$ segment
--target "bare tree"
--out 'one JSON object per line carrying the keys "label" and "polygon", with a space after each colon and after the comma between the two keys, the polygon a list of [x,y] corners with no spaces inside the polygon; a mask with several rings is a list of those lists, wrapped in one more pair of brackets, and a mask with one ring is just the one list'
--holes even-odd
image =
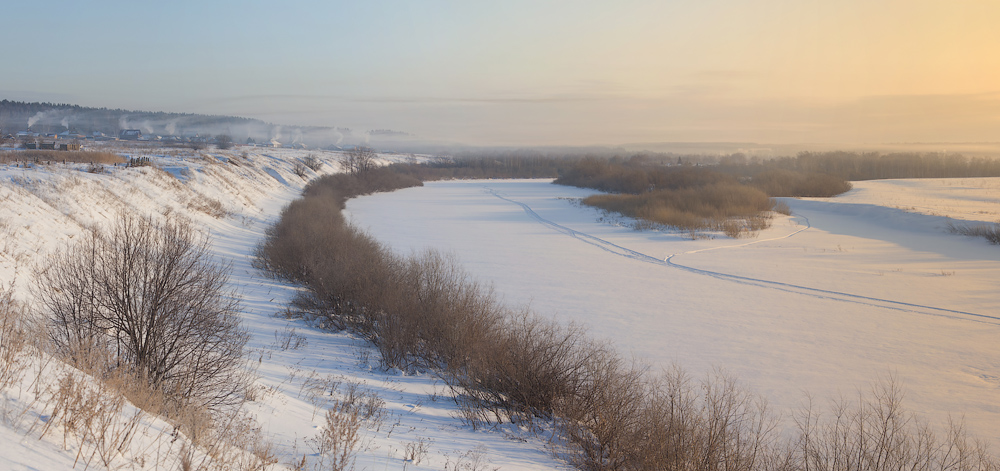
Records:
{"label": "bare tree", "polygon": [[38,274],[38,297],[50,323],[50,335],[56,350],[77,363],[94,352],[106,354],[110,361],[106,368],[126,371],[146,381],[176,400],[214,408],[239,401],[246,386],[247,371],[244,367],[244,349],[249,335],[240,325],[238,315],[240,303],[235,293],[227,290],[228,267],[212,262],[208,239],[193,230],[189,224],[175,221],[159,224],[149,218],[123,214],[108,232],[93,230],[81,241],[55,256]]}
{"label": "bare tree", "polygon": [[231,148],[234,144],[232,139],[230,135],[226,134],[220,134],[216,136],[215,135],[216,147],[223,150]]}
{"label": "bare tree", "polygon": [[308,173],[306,164],[298,161],[297,160],[293,166],[293,173],[302,178],[306,178]]}
{"label": "bare tree", "polygon": [[341,156],[340,160],[343,170],[348,173],[354,175],[364,174],[375,167],[375,159],[378,155],[372,148],[364,146],[357,146]]}
{"label": "bare tree", "polygon": [[315,154],[309,154],[303,161],[304,165],[314,171],[318,171],[322,168],[323,164],[321,160],[317,158]]}

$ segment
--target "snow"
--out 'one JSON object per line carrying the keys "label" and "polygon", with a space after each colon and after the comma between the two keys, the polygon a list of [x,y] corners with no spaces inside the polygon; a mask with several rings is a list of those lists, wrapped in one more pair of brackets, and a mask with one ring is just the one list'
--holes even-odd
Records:
{"label": "snow", "polygon": [[[378,415],[364,424],[355,469],[456,469],[476,461],[481,468],[545,470],[570,468],[551,456],[544,434],[534,435],[507,424],[490,430],[473,430],[463,423],[449,389],[432,375],[380,370],[375,349],[350,335],[325,331],[304,321],[283,316],[287,303],[300,288],[262,275],[250,265],[250,253],[284,205],[296,198],[312,173],[303,178],[295,174],[293,165],[311,153],[325,163],[318,173],[337,172],[339,153],[282,149],[251,150],[235,149],[204,154],[185,149],[127,149],[132,157],[150,156],[153,166],[134,168],[109,166],[104,174],[87,173],[85,165],[0,166],[0,284],[12,285],[17,298],[30,302],[33,272],[47,257],[81,235],[89,227],[106,224],[122,210],[157,217],[177,216],[187,218],[211,235],[214,255],[231,266],[231,285],[242,295],[243,323],[251,332],[250,359],[258,375],[256,396],[245,408],[258,423],[281,467],[292,468],[304,455],[309,466],[318,462],[311,440],[323,427],[325,408],[350,392],[384,403]],[[0,469],[72,469],[83,444],[63,443],[62,433],[39,434],[52,410],[28,392],[36,384],[43,389],[54,386],[56,375],[31,373],[30,367],[20,382],[0,393]],[[169,424],[146,416],[146,431],[129,450],[114,459],[115,469],[180,469]],[[407,448],[424,442],[428,451],[420,460],[406,460]],[[381,155],[382,163],[412,156]]]}
{"label": "snow", "polygon": [[[594,337],[608,340],[654,369],[677,363],[696,376],[721,366],[767,397],[774,409],[787,413],[804,402],[806,392],[819,400],[851,394],[879,376],[895,375],[907,390],[907,405],[939,425],[950,415],[964,418],[972,433],[1000,445],[1000,313],[1000,250],[982,240],[946,233],[947,221],[995,222],[1000,179],[962,179],[857,182],[853,191],[833,199],[786,200],[794,213],[752,239],[690,238],[688,233],[637,232],[577,202],[593,192],[534,180],[443,182],[349,201],[351,219],[403,253],[432,246],[452,253],[479,279],[493,283],[509,304],[526,305],[539,314],[586,325]],[[109,167],[104,174],[87,174],[86,165],[0,166],[0,284],[13,286],[17,297],[30,302],[33,270],[91,226],[107,224],[121,211],[188,218],[212,236],[214,254],[232,267],[231,283],[243,297],[243,323],[252,333],[251,360],[259,376],[257,394],[246,410],[255,417],[280,464],[289,468],[304,456],[312,464],[317,458],[310,441],[323,426],[323,415],[331,400],[350,391],[385,401],[380,418],[368,422],[359,447],[357,469],[455,469],[478,458],[492,469],[569,469],[546,449],[545,438],[508,426],[476,431],[464,425],[446,387],[431,375],[379,370],[376,350],[350,335],[325,331],[300,320],[280,315],[299,288],[263,276],[250,266],[250,253],[283,206],[298,196],[307,179],[294,174],[294,164],[312,153],[325,162],[319,173],[338,171],[336,152],[239,148],[207,154],[177,149],[133,149],[127,154],[153,160],[148,168]],[[39,437],[50,410],[31,393],[36,378],[43,389],[56,377],[30,368],[21,382],[0,393],[0,469],[70,469],[82,445],[53,432]],[[172,428],[161,420],[145,417],[143,437],[113,463],[120,469],[180,468],[166,452],[151,458]],[[425,442],[429,451],[420,462],[405,460],[407,448]],[[382,163],[410,157],[382,155]]]}
{"label": "snow", "polygon": [[767,398],[773,408],[787,417],[811,397],[823,403],[866,388],[879,377],[894,376],[906,390],[906,405],[939,427],[950,417],[964,419],[970,432],[1000,448],[1000,294],[1000,250],[983,240],[947,233],[948,219],[993,223],[997,218],[996,177],[856,182],[854,190],[832,199],[785,199],[794,213],[789,217],[778,215],[772,227],[752,239],[692,238],[688,233],[637,231],[577,202],[591,190],[552,185],[547,181],[449,181],[351,200],[347,208],[354,222],[402,253],[433,247],[454,254],[475,277],[490,282],[512,304],[530,306],[536,313],[586,325],[593,336],[611,341],[626,355],[632,355],[656,369],[677,363],[698,378],[719,367],[735,375]]}

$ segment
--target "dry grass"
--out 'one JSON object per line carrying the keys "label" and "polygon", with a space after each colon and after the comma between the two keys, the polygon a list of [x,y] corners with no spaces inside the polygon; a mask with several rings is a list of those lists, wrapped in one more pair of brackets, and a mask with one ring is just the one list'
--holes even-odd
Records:
{"label": "dry grass", "polygon": [[[0,391],[4,396],[2,415],[4,422],[28,436],[55,439],[67,450],[75,450],[74,461],[83,469],[163,468],[174,469],[173,463],[188,463],[195,469],[218,470],[260,470],[276,462],[269,443],[261,434],[259,425],[237,408],[211,414],[203,408],[181,406],[127,371],[106,369],[110,359],[99,349],[90,348],[76,354],[78,369],[58,362],[48,362],[53,356],[44,354],[37,343],[14,340],[35,338],[25,329],[34,324],[25,322],[27,314],[21,305],[11,301],[7,290],[0,298]],[[7,398],[15,398],[13,405]]]}
{"label": "dry grass", "polygon": [[996,245],[1000,245],[1000,223],[988,224],[984,223],[974,224],[963,223],[957,224],[950,220],[947,224],[947,230],[952,233],[968,236],[976,237],[980,237],[985,239],[992,244]]}
{"label": "dry grass", "polygon": [[37,332],[28,318],[26,307],[12,298],[12,289],[0,287],[0,391],[5,390],[16,382],[20,381],[24,373],[28,369],[34,345],[32,332]]}
{"label": "dry grass", "polygon": [[[338,471],[352,469],[358,450],[362,443],[362,426],[378,430],[386,417],[385,401],[374,392],[362,390],[357,384],[349,383],[344,389],[339,391],[339,399],[335,399],[326,411],[324,428],[308,441],[316,453],[316,460],[313,464],[313,469]],[[330,392],[336,392],[341,383],[337,382]],[[303,457],[303,466],[307,460]]]}
{"label": "dry grass", "polygon": [[187,206],[190,210],[204,213],[214,218],[219,219],[225,218],[230,214],[221,201],[217,199],[206,196],[196,192],[193,197],[188,200]]}

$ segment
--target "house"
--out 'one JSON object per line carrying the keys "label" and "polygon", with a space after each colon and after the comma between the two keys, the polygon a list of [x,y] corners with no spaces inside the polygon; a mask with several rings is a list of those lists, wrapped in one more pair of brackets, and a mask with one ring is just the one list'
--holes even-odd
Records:
{"label": "house", "polygon": [[122,130],[119,135],[119,140],[131,140],[136,141],[142,139],[142,134],[141,130],[137,129],[128,129],[126,130]]}

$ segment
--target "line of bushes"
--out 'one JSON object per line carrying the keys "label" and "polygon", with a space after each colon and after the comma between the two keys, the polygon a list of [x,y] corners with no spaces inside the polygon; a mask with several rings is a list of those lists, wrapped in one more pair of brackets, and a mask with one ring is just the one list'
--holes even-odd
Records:
{"label": "line of bushes", "polygon": [[106,164],[110,165],[124,163],[125,159],[121,156],[110,152],[92,151],[66,151],[44,150],[21,150],[17,151],[0,152],[0,163],[29,162],[35,163],[46,162],[82,163],[101,164]]}
{"label": "line of bushes", "polygon": [[839,177],[827,174],[783,169],[769,169],[754,174],[746,180],[747,184],[773,197],[832,197],[848,191],[852,188],[851,183]]}
{"label": "line of bushes", "polygon": [[[939,439],[900,407],[901,399],[892,383],[858,399],[858,409],[846,401],[835,408],[828,420],[811,409],[797,418],[798,433],[787,441],[779,435],[776,417],[767,409],[765,401],[722,373],[696,383],[678,368],[655,375],[624,359],[608,345],[592,341],[581,328],[542,319],[528,311],[504,306],[490,289],[469,277],[454,261],[434,252],[402,257],[347,222],[339,214],[347,198],[388,187],[372,187],[362,175],[337,175],[313,181],[300,199],[288,205],[255,252],[255,265],[271,274],[306,284],[312,294],[298,303],[309,306],[323,325],[352,329],[375,344],[385,367],[434,369],[455,391],[465,419],[474,426],[506,422],[531,423],[538,418],[552,421],[565,446],[556,445],[556,452],[581,469],[596,470],[652,469],[691,470],[920,469],[999,469],[981,444],[968,440],[958,425]],[[395,184],[407,186],[405,176]]]}
{"label": "line of bushes", "polygon": [[555,178],[572,167],[579,159],[575,157],[546,156],[535,154],[518,154],[513,155],[473,156],[469,155],[436,162],[420,163],[399,163],[388,166],[394,171],[416,177],[423,181],[455,179],[516,178]]}
{"label": "line of bushes", "polygon": [[984,157],[969,158],[960,154],[903,152],[893,153],[833,151],[829,152],[802,152],[793,157],[783,157],[757,163],[737,166],[760,170],[769,169],[782,169],[810,173],[818,173],[852,181],[879,179],[912,178],[996,177],[1000,175],[1000,159]]}

